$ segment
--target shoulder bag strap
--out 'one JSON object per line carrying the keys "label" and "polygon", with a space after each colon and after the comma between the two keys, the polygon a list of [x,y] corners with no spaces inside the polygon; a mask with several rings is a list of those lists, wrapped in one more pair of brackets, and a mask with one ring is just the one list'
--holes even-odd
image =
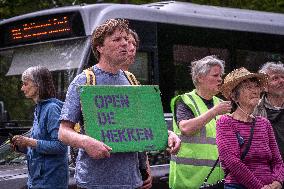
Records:
{"label": "shoulder bag strap", "polygon": [[[253,124],[250,130],[250,137],[247,145],[246,146],[246,147],[241,156],[241,160],[243,160],[247,154],[250,148],[252,139],[253,137],[254,129],[256,121],[257,120],[253,119]],[[219,161],[219,157],[218,157],[210,171],[206,178],[205,178],[204,182],[208,182],[207,181],[217,165]],[[226,172],[224,178],[228,175],[227,174]]]}
{"label": "shoulder bag strap", "polygon": [[250,148],[253,136],[255,124],[256,122],[255,117],[253,120],[253,124],[251,128],[250,129],[250,137],[247,145],[246,146],[246,147],[241,156],[241,160],[245,160],[244,159],[248,152]]}
{"label": "shoulder bag strap", "polygon": [[[217,165],[219,161],[219,157],[218,157],[210,171],[204,181],[204,183],[206,183],[212,173]],[[226,175],[225,176],[226,178]]]}

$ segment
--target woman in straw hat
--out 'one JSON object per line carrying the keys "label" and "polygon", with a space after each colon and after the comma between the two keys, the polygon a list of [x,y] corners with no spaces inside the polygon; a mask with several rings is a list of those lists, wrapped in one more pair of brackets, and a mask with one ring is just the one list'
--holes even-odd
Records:
{"label": "woman in straw hat", "polygon": [[252,113],[260,98],[260,94],[267,82],[265,74],[258,74],[252,73],[244,68],[240,68],[233,71],[226,76],[221,91],[226,98],[232,101],[233,107],[233,113],[229,115],[223,115],[217,122],[217,134],[216,141],[218,148],[220,160],[223,168],[227,174],[225,181],[225,189],[278,189],[282,188],[282,183],[284,179],[284,165],[281,158],[270,122],[265,117],[254,117]]}

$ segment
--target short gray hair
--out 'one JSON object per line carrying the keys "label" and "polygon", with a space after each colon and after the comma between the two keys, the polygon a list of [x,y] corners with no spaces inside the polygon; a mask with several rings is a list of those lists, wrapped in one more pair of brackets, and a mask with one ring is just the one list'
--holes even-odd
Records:
{"label": "short gray hair", "polygon": [[226,63],[222,60],[217,58],[217,56],[213,55],[209,56],[207,56],[199,60],[191,62],[191,72],[193,84],[195,85],[195,88],[198,84],[198,79],[197,79],[199,76],[208,74],[210,70],[213,66],[220,66],[222,74],[223,76],[224,72],[224,63]]}
{"label": "short gray hair", "polygon": [[283,63],[279,61],[280,62],[266,62],[259,71],[259,73],[265,73],[267,74],[269,72],[277,73],[281,73],[284,74],[284,67]]}

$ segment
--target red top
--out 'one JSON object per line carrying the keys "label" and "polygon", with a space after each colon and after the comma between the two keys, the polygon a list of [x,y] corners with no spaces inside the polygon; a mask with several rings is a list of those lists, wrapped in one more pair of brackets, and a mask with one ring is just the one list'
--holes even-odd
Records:
{"label": "red top", "polygon": [[[232,183],[241,184],[249,189],[260,189],[265,185],[270,184],[274,181],[284,181],[284,165],[277,145],[272,127],[269,121],[265,118],[257,116],[251,146],[244,160],[240,161],[241,154],[248,142],[250,134],[250,128],[253,124],[249,122],[244,122],[234,119],[228,115],[223,115],[217,122],[217,132],[216,141],[218,148],[221,164],[225,171],[228,174],[225,180],[225,183]],[[236,135],[237,131],[245,139],[245,143],[240,150],[240,147]]]}

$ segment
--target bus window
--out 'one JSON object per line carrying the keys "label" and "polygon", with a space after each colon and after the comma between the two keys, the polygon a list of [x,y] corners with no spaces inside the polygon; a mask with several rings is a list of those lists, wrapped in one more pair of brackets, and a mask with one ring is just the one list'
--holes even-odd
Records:
{"label": "bus window", "polygon": [[[33,105],[32,101],[26,99],[21,91],[20,92],[21,86],[21,79],[19,75],[17,76],[1,77],[0,97],[0,101],[4,101],[3,102],[11,120],[12,121],[17,120],[17,124],[20,126],[30,126],[32,122],[33,114],[31,113],[33,110]],[[2,51],[0,54],[0,74],[4,76],[8,71],[12,61],[13,52],[14,51],[11,50],[7,51]],[[3,121],[5,120],[0,120],[0,122]]]}
{"label": "bus window", "polygon": [[57,98],[58,98],[63,101],[65,100],[66,93],[70,83],[71,83],[73,79],[76,75],[77,74],[77,70],[75,69],[68,69],[70,70],[58,71],[53,71],[52,73],[54,84],[56,88],[57,96],[56,94]]}
{"label": "bus window", "polygon": [[256,72],[265,62],[270,61],[278,61],[283,60],[284,36],[282,35],[276,35],[266,34],[247,32],[230,32],[232,33],[230,49],[231,49],[232,58],[233,62],[232,61],[233,68],[245,67],[251,71]]}
{"label": "bus window", "polygon": [[[241,64],[241,66],[248,68],[252,71],[256,72],[261,66],[264,62],[271,61],[279,61],[284,59],[284,54],[282,53],[277,53],[261,51],[253,51],[249,50],[237,49],[236,52],[236,62],[240,64]],[[252,65],[256,65],[257,66],[252,66]]]}
{"label": "bus window", "polygon": [[160,87],[162,94],[162,99],[165,112],[170,112],[170,101],[176,95],[191,91],[194,87],[191,79],[190,70],[191,61],[197,60],[209,55],[215,55],[225,61],[225,74],[236,68],[245,67],[251,71],[257,71],[266,61],[283,61],[284,36],[280,35],[274,35],[257,33],[242,31],[236,31],[220,29],[216,29],[199,27],[179,26],[171,24],[158,24],[158,47]]}
{"label": "bus window", "polygon": [[[1,77],[0,97],[0,101],[4,101],[3,102],[11,120],[12,121],[16,121],[18,125],[22,127],[25,126],[31,126],[32,124],[34,104],[32,100],[26,98],[21,90],[22,83],[21,80],[21,75],[15,75],[11,76]],[[53,79],[56,89],[56,93],[57,91],[56,97],[64,101],[68,86],[76,74],[76,70],[72,69],[71,70],[57,71],[52,72]],[[11,62],[7,56],[0,54],[0,59],[1,69],[0,71],[1,75],[7,73],[9,66]]]}
{"label": "bus window", "polygon": [[6,108],[9,113],[12,120],[17,120],[17,122],[21,127],[26,125],[31,126],[31,121],[33,117],[33,110],[34,104],[30,99],[26,99],[21,91],[21,73],[29,67],[39,65],[47,67],[48,69],[52,71],[53,78],[57,93],[57,98],[64,100],[68,86],[75,76],[76,76],[78,67],[84,60],[84,56],[87,40],[86,38],[80,38],[82,39],[59,41],[51,43],[45,43],[19,47],[12,50],[1,51],[0,57],[1,75],[6,75],[5,77],[1,77],[1,88],[0,90],[1,96],[0,100],[4,102]]}
{"label": "bus window", "polygon": [[148,64],[149,66],[148,59],[149,61],[148,53],[146,52],[137,52],[135,60],[135,63],[130,66],[129,71],[133,73],[136,77],[138,81],[142,84],[149,84],[149,71]]}
{"label": "bus window", "polygon": [[230,35],[230,31],[215,30],[206,28],[188,27],[165,24],[160,24],[158,27],[158,40],[159,58],[160,86],[162,93],[162,99],[165,112],[170,112],[170,100],[176,95],[191,91],[194,87],[191,77],[190,70],[191,62],[209,55],[215,55],[227,63],[231,62],[229,45],[230,41],[230,36],[228,39],[220,37],[225,34]]}
{"label": "bus window", "polygon": [[192,61],[197,60],[209,55],[215,55],[219,58],[225,61],[229,59],[229,53],[227,49],[216,48],[204,47],[198,47],[187,45],[174,45],[173,48],[173,63],[175,67],[175,75],[180,76],[175,79],[176,87],[175,95],[181,94],[189,91],[190,88],[194,88],[193,83],[191,79],[190,69],[191,63]]}
{"label": "bus window", "polygon": [[22,73],[26,69],[31,66],[39,65],[47,67],[50,71],[75,69],[79,67],[80,63],[84,60],[84,53],[87,43],[87,39],[84,38],[82,39],[67,40],[50,43],[44,43],[36,45],[25,46],[17,48],[14,51],[12,62],[11,66],[6,76],[13,75],[18,75]]}

